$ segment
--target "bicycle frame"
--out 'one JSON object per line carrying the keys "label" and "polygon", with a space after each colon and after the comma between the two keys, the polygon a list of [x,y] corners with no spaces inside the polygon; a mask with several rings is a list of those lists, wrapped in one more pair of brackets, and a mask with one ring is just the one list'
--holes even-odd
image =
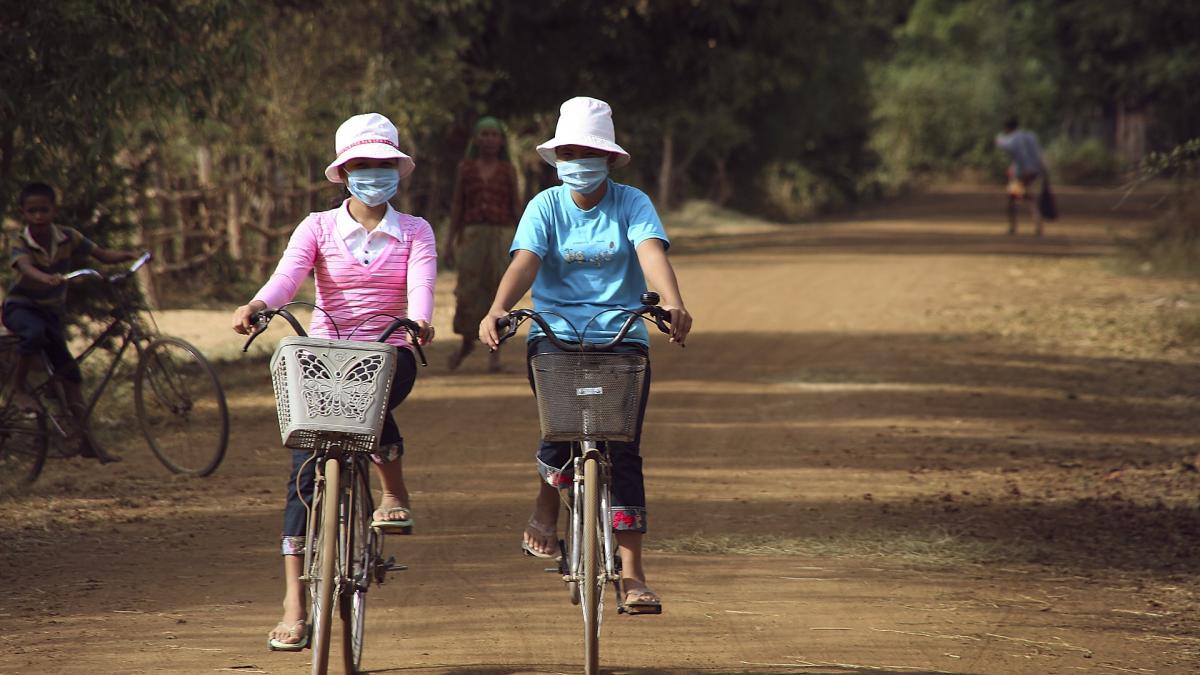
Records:
{"label": "bicycle frame", "polygon": [[[335,565],[338,573],[335,579],[334,596],[339,593],[343,584],[354,581],[350,575],[352,563],[350,559],[349,537],[353,504],[340,498],[349,491],[363,473],[369,470],[366,459],[355,453],[344,452],[337,448],[316,451],[312,459],[315,463],[315,475],[312,494],[305,505],[308,511],[308,532],[317,532],[315,519],[319,518],[318,510],[312,507],[319,493],[323,499],[335,498],[339,499],[339,522],[338,553]],[[332,458],[339,463],[339,495],[328,495],[325,490],[324,464]],[[305,545],[304,574],[301,578],[307,583],[310,579],[309,573],[313,556],[314,538],[308,538]]]}
{"label": "bicycle frame", "polygon": [[[121,346],[115,352],[111,362],[104,371],[103,376],[89,397],[85,401],[85,418],[90,418],[97,404],[119,367],[130,345],[133,345],[139,359],[143,356],[146,344],[152,339],[142,331],[135,320],[131,320],[122,315],[112,321],[91,343],[85,350],[75,357],[76,364],[81,365],[94,353],[100,350],[105,342],[111,337],[122,336]],[[125,312],[123,306],[120,311]]]}
{"label": "bicycle frame", "polygon": [[[144,332],[137,320],[137,309],[133,307],[124,293],[114,290],[113,294],[115,298],[112,322],[78,355],[74,357],[75,364],[80,367],[94,352],[99,351],[109,338],[121,335],[123,340],[112,361],[105,370],[103,376],[93,392],[85,401],[84,420],[89,418],[119,366],[130,344],[133,344],[140,360],[144,352],[145,346],[153,337]],[[106,277],[91,269],[77,270],[67,275],[67,279],[88,276],[94,276],[106,280],[110,287],[126,281],[150,259],[150,254],[145,254],[124,273]],[[55,376],[52,369],[43,356],[43,361],[46,365],[47,373],[52,380]]]}
{"label": "bicycle frame", "polygon": [[595,459],[598,463],[600,482],[600,491],[599,517],[602,523],[604,570],[604,575],[600,580],[600,584],[618,581],[621,568],[615,549],[615,537],[612,524],[610,487],[611,483],[611,466],[606,453],[597,443],[589,441],[573,444],[572,460],[574,469],[572,488],[572,503],[569,507],[573,521],[572,534],[571,559],[563,573],[564,581],[579,583],[581,575],[578,564],[582,542],[581,530],[583,509],[583,494],[582,485],[584,481],[583,463],[587,459]]}

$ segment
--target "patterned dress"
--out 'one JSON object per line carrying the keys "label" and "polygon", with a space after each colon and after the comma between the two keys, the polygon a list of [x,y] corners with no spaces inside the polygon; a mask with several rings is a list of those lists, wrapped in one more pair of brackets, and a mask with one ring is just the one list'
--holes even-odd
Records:
{"label": "patterned dress", "polygon": [[517,217],[513,210],[514,192],[516,188],[516,178],[514,166],[508,161],[498,161],[493,172],[486,180],[479,171],[478,160],[464,159],[460,166],[463,229],[456,253],[458,277],[455,293],[456,303],[453,325],[455,333],[466,336],[476,336],[480,322],[486,314],[496,290],[509,262],[509,250]]}

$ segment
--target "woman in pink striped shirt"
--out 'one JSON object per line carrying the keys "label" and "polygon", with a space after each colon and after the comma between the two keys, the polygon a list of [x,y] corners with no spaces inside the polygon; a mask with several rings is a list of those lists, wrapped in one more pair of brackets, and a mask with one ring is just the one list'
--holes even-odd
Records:
{"label": "woman in pink striped shirt", "polygon": [[[308,334],[317,337],[351,339],[374,340],[394,317],[408,317],[421,326],[419,338],[423,345],[432,340],[434,330],[431,323],[436,265],[436,246],[432,229],[424,219],[395,211],[388,203],[400,183],[414,168],[414,160],[399,150],[396,128],[385,116],[371,113],[352,117],[339,127],[335,139],[337,157],[324,172],[331,182],[346,184],[349,194],[339,208],[310,215],[299,224],[273,276],[249,303],[234,310],[233,330],[246,335],[251,329],[252,313],[277,308],[289,302],[310,271],[315,274],[316,304],[329,313],[314,312]],[[309,451],[293,451],[293,467],[288,483],[282,540],[286,583],[283,618],[268,637],[271,649],[291,651],[303,649],[308,641],[302,565],[307,519],[301,496],[311,494],[314,468]],[[391,414],[386,415],[378,455],[374,456],[383,491],[372,525],[387,531],[410,534],[413,520],[402,471],[403,439]],[[398,330],[388,340],[400,349],[388,408],[397,407],[412,389],[417,371],[407,333]]]}

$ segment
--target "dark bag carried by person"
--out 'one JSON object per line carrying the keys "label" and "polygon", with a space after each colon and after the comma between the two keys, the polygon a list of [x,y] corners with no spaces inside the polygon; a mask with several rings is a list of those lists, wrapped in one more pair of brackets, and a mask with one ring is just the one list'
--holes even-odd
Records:
{"label": "dark bag carried by person", "polygon": [[1058,218],[1058,213],[1054,196],[1051,190],[1049,179],[1043,181],[1038,201],[1038,208],[1042,217],[1047,220],[1054,220]]}

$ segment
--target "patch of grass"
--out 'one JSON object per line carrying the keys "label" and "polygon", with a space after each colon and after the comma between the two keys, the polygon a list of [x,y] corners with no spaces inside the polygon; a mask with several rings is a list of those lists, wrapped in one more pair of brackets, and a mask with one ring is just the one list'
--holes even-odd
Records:
{"label": "patch of grass", "polygon": [[695,236],[777,231],[784,226],[760,218],[721,207],[711,202],[692,199],[678,208],[665,214],[663,219],[668,231],[672,235]]}
{"label": "patch of grass", "polygon": [[962,537],[944,529],[901,532],[877,529],[826,537],[798,537],[724,534],[712,535],[698,533],[656,542],[651,548],[664,552],[723,555],[755,556],[780,555],[885,559],[921,567],[947,567],[968,563],[981,563],[1009,557],[999,546]]}

